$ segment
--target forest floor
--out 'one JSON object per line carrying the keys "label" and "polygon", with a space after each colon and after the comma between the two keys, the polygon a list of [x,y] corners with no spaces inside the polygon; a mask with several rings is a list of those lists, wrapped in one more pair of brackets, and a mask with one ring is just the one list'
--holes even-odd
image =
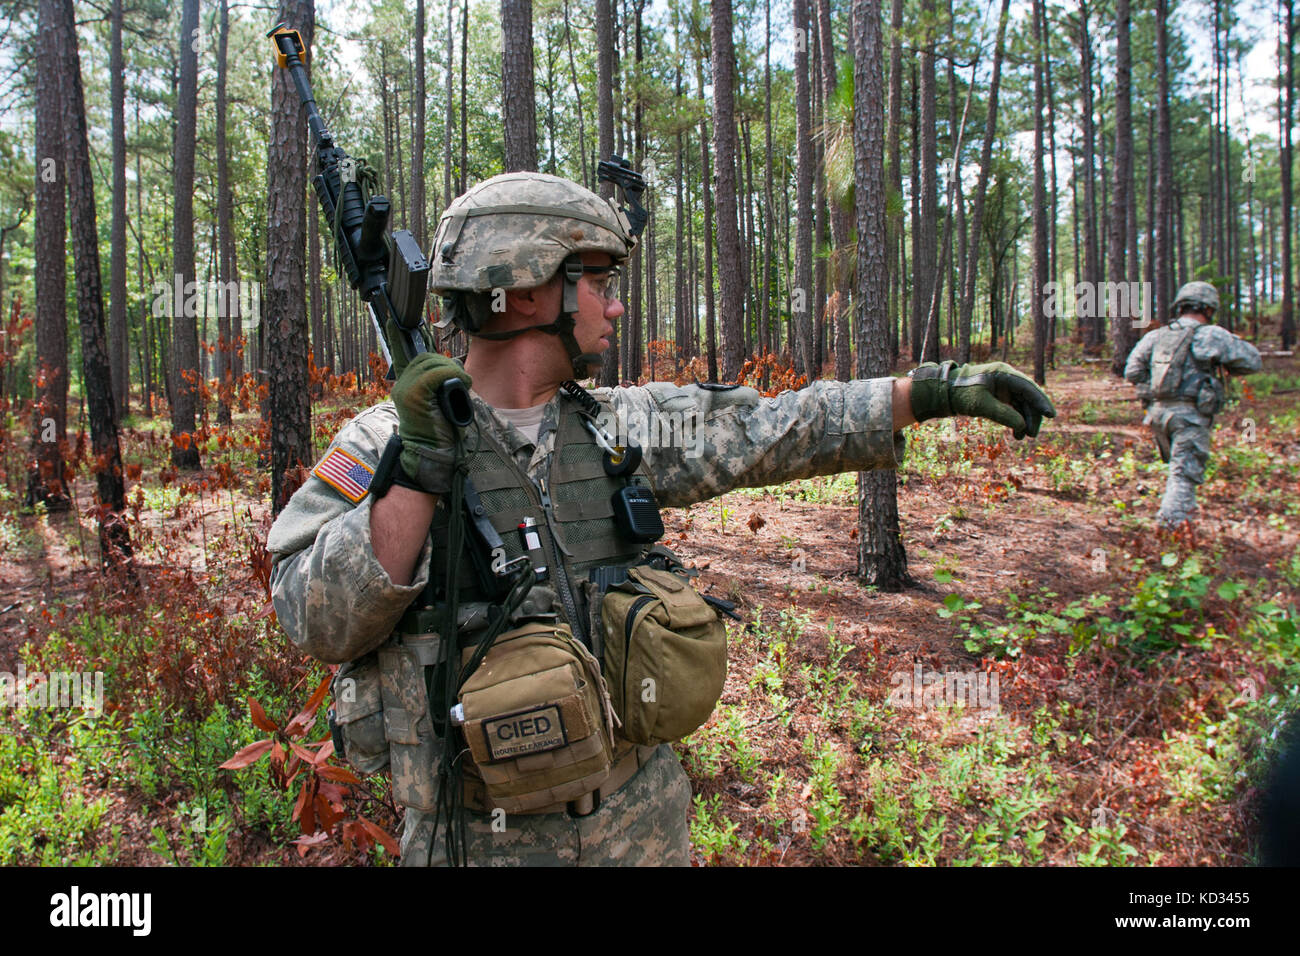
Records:
{"label": "forest floor", "polygon": [[[707,724],[676,747],[693,783],[692,852],[697,864],[954,864],[1237,865],[1255,860],[1258,796],[1282,721],[1300,697],[1300,403],[1300,365],[1272,357],[1219,419],[1195,530],[1161,534],[1153,523],[1166,476],[1129,389],[1094,362],[1060,367],[1047,380],[1059,413],[1037,439],[1016,442],[985,422],[941,422],[910,428],[898,499],[912,585],[888,594],[858,583],[856,482],[853,474],[744,490],[665,515],[669,546],[702,571],[697,587],[737,602],[744,624],[729,625],[730,667],[722,700]],[[389,863],[397,821],[382,773],[355,784],[329,753],[319,690],[330,670],[297,654],[268,611],[266,474],[257,470],[258,418],[247,410],[207,437],[204,472],[176,474],[165,464],[167,425],[162,418],[131,420],[123,434],[139,580],[109,580],[99,573],[94,519],[21,511],[7,444],[5,497],[0,503],[0,673],[104,672],[104,712],[32,706],[0,715],[0,863],[237,864]],[[336,392],[314,410],[318,449],[352,412],[377,400],[375,390]],[[271,737],[247,753],[247,769],[218,770],[234,753]],[[93,499],[84,465],[74,487],[81,506]]]}

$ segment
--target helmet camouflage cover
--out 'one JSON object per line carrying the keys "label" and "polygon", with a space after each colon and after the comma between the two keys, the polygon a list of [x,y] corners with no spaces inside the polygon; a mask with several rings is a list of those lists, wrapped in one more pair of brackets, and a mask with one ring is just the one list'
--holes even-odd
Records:
{"label": "helmet camouflage cover", "polygon": [[484,293],[497,288],[533,288],[548,282],[568,256],[593,251],[609,253],[618,263],[627,258],[636,243],[625,214],[614,203],[569,180],[536,172],[513,172],[487,179],[456,199],[442,214],[434,240],[431,288],[441,294],[459,292]]}
{"label": "helmet camouflage cover", "polygon": [[1193,281],[1184,284],[1178,291],[1173,304],[1173,311],[1176,316],[1182,305],[1193,305],[1208,310],[1212,314],[1219,309],[1219,295],[1214,285],[1204,281]]}

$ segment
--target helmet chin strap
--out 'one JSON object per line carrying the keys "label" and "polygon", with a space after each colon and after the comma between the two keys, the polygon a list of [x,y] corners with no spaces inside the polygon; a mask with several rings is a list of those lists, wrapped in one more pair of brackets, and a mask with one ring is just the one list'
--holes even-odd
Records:
{"label": "helmet chin strap", "polygon": [[552,322],[503,332],[477,332],[474,337],[495,341],[509,340],[530,331],[538,331],[559,337],[571,360],[575,378],[581,379],[590,377],[589,366],[602,364],[604,358],[598,353],[583,353],[575,335],[576,322],[574,317],[578,310],[578,282],[583,274],[583,264],[579,256],[570,256],[564,260],[561,270],[564,281],[564,288],[560,315]]}
{"label": "helmet chin strap", "polygon": [[590,376],[589,366],[602,364],[602,357],[596,353],[583,353],[574,333],[576,324],[574,317],[578,310],[578,282],[583,274],[583,263],[579,256],[574,255],[565,259],[562,268],[564,279],[564,288],[561,313],[554,324],[571,360],[574,373],[576,378],[586,378]]}

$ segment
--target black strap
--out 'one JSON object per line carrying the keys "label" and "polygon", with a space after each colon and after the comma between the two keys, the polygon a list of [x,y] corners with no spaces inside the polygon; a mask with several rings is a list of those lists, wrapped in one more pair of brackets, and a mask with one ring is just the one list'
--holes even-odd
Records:
{"label": "black strap", "polygon": [[[457,429],[456,461],[451,484],[447,538],[448,558],[445,581],[445,612],[439,631],[442,636],[440,660],[437,667],[429,668],[426,677],[426,692],[431,708],[449,708],[453,706],[465,681],[477,668],[498,636],[503,633],[532,588],[534,577],[530,564],[522,566],[504,603],[489,610],[489,623],[469,660],[461,667],[457,623],[458,619],[460,558],[465,547],[467,491],[477,500],[468,482],[464,435]],[[468,832],[464,803],[464,758],[467,752],[460,731],[448,721],[443,754],[439,767],[439,791],[430,850],[435,844],[440,828],[445,828],[445,849],[448,866],[467,866]]]}
{"label": "black strap", "polygon": [[399,435],[395,432],[389,440],[374,473],[368,489],[370,495],[375,501],[383,498],[393,485],[428,493],[422,486],[408,475],[401,463],[400,458],[404,445]]}

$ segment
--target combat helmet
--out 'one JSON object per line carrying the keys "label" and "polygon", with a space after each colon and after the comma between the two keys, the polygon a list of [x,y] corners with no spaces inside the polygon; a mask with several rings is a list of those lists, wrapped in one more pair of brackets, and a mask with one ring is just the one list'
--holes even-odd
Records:
{"label": "combat helmet", "polygon": [[1178,316],[1183,305],[1191,305],[1204,312],[1208,320],[1212,321],[1214,313],[1219,309],[1219,295],[1214,285],[1204,281],[1192,281],[1180,286],[1172,306],[1174,316]]}
{"label": "combat helmet", "polygon": [[[569,354],[577,377],[586,377],[588,365],[601,363],[600,355],[582,352],[574,334],[578,281],[583,274],[582,252],[608,252],[617,266],[627,258],[638,241],[626,213],[612,202],[569,180],[537,172],[511,172],[488,179],[455,200],[441,216],[434,240],[430,287],[443,297],[445,318],[470,335],[500,341],[534,330],[559,336]],[[483,332],[499,290],[533,288],[548,282],[559,270],[565,279],[561,313],[553,322],[505,332]]]}

